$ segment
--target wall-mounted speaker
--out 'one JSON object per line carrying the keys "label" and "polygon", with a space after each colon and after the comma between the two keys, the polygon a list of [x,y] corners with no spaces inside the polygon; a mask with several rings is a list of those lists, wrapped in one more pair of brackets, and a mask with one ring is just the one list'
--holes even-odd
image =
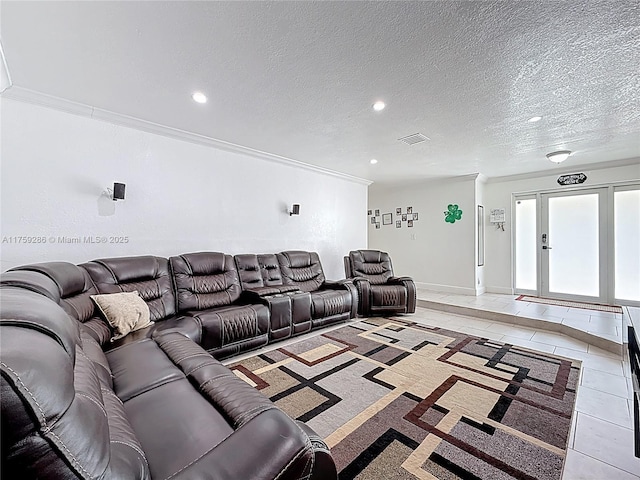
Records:
{"label": "wall-mounted speaker", "polygon": [[125,198],[125,186],[127,186],[123,183],[114,183],[113,190],[113,199],[114,201],[119,200],[124,200]]}

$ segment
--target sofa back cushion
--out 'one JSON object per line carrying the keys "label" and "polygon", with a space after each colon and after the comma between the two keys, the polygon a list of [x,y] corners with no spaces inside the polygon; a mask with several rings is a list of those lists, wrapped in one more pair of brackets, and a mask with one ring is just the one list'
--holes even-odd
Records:
{"label": "sofa back cushion", "polygon": [[234,260],[240,281],[242,290],[261,288],[265,286],[259,262],[258,261],[258,255],[254,254],[239,254],[234,256]]}
{"label": "sofa back cushion", "polygon": [[280,286],[284,284],[283,276],[280,267],[278,259],[276,254],[261,254],[257,256],[260,267],[264,285],[268,287],[275,286]]}
{"label": "sofa back cushion", "polygon": [[139,296],[148,304],[151,321],[160,321],[175,315],[176,310],[174,293],[169,268],[169,263],[166,258],[151,256],[135,256],[93,260],[81,266],[88,271],[100,294],[138,291]]}
{"label": "sofa back cushion", "polygon": [[169,258],[176,288],[178,305],[178,311],[199,310],[229,305],[238,300],[241,294],[240,281],[233,257],[219,252],[199,252],[184,254]]}
{"label": "sofa back cushion", "polygon": [[13,286],[23,288],[45,296],[52,300],[56,303],[60,304],[60,294],[58,286],[52,279],[47,276],[37,272],[24,270],[14,269],[0,274],[0,285],[9,287]]}
{"label": "sofa back cushion", "polygon": [[283,281],[285,285],[294,285],[304,292],[312,292],[317,290],[323,285],[325,278],[318,254],[316,252],[296,251],[287,251],[276,254],[282,275]]}
{"label": "sofa back cushion", "polygon": [[276,254],[240,254],[233,256],[243,290],[267,287],[278,287],[284,285],[282,274]]}
{"label": "sofa back cushion", "polygon": [[145,457],[128,423],[122,405],[110,397],[106,403],[104,398],[114,393],[101,381],[94,362],[83,351],[79,331],[80,324],[53,301],[35,292],[20,288],[4,287],[0,289],[0,344],[2,351],[1,377],[2,443],[2,476],[8,478],[34,479],[73,478],[103,478],[106,474],[118,478],[145,479],[149,477]]}
{"label": "sofa back cushion", "polygon": [[356,250],[349,253],[352,273],[353,277],[362,277],[367,279],[372,284],[377,285],[386,283],[393,275],[393,271],[390,258],[388,253],[376,250]]}
{"label": "sofa back cushion", "polygon": [[70,315],[87,326],[96,340],[102,345],[111,338],[111,331],[109,327],[100,317],[90,296],[98,293],[94,284],[86,270],[68,262],[47,262],[16,267],[9,273],[24,274],[28,273],[41,275],[47,278],[57,286],[57,303]]}

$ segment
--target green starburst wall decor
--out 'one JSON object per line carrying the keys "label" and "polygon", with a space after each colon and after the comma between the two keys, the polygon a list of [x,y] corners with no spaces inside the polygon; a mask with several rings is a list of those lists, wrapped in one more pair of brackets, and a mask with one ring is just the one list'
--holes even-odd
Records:
{"label": "green starburst wall decor", "polygon": [[454,224],[456,220],[461,220],[462,215],[462,211],[457,204],[449,204],[446,211],[444,212],[445,218],[445,222]]}

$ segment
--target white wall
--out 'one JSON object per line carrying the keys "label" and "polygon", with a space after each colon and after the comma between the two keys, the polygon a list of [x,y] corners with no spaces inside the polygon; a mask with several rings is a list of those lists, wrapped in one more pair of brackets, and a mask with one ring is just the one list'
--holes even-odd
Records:
{"label": "white wall", "polygon": [[[512,194],[517,193],[540,191],[560,191],[564,189],[557,184],[558,173],[551,175],[547,175],[534,178],[512,179],[490,179],[484,188],[485,216],[485,279],[487,291],[498,293],[512,293]],[[597,169],[591,170],[579,166],[575,167],[575,173],[582,172],[587,175],[587,180],[582,186],[592,186],[640,179],[640,158],[636,164],[618,167]],[[505,231],[496,230],[495,226],[488,223],[488,213],[491,208],[502,208],[506,208],[506,216]]]}
{"label": "white wall", "polygon": [[[442,181],[399,187],[381,187],[374,184],[370,187],[369,198],[369,209],[380,209],[380,214],[392,212],[393,216],[393,225],[381,225],[380,230],[368,222],[369,248],[386,251],[391,255],[395,275],[410,275],[419,285],[438,290],[472,295],[476,293],[476,245],[475,240],[476,220],[475,175]],[[405,221],[399,229],[395,227],[396,215],[396,208],[401,207],[404,214],[407,206],[412,206],[414,212],[419,213],[419,220],[414,222],[414,228],[408,228]],[[448,204],[457,204],[463,212],[462,219],[452,224],[444,221]]]}
{"label": "white wall", "polygon": [[[342,258],[349,250],[367,245],[367,229],[363,212],[367,203],[367,188],[364,184],[302,168],[178,140],[22,102],[2,98],[1,149],[1,267],[3,271],[13,266],[34,262],[60,260],[78,263],[102,257],[150,254],[165,256],[194,251],[221,251],[230,254],[272,252],[294,249],[318,251],[328,279],[344,278]],[[57,239],[63,237],[128,237],[127,244],[62,244]],[[114,202],[100,194],[115,181],[126,183],[126,201]],[[16,236],[46,237],[45,244],[8,243]],[[301,215],[291,217],[285,212],[292,203],[301,203]]]}

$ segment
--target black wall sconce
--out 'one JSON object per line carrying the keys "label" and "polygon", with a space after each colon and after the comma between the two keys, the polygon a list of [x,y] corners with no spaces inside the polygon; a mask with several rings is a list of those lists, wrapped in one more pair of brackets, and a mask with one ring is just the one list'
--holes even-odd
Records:
{"label": "black wall sconce", "polygon": [[122,200],[126,199],[125,198],[125,189],[126,185],[123,183],[119,183],[115,182],[113,187],[112,198],[113,201]]}
{"label": "black wall sconce", "polygon": [[292,209],[289,213],[290,216],[295,215],[299,215],[300,207],[300,205],[298,204],[294,204],[292,205]]}

